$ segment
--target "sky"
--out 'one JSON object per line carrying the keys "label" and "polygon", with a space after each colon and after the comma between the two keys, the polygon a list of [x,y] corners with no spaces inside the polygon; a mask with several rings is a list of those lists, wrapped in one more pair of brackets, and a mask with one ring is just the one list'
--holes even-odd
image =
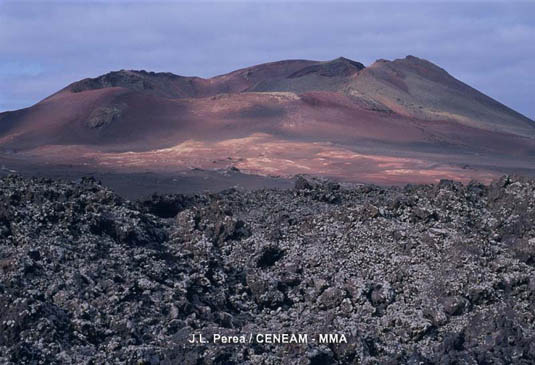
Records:
{"label": "sky", "polygon": [[121,69],[139,69],[170,72],[181,75],[209,77],[260,63],[285,59],[328,60],[343,56],[369,65],[377,59],[394,59],[412,55],[427,59],[445,69],[455,77],[533,119],[535,115],[534,91],[535,87],[535,1],[389,1],[247,1],[126,1],[120,0],[96,1],[0,0],[0,112],[30,106],[74,81]]}

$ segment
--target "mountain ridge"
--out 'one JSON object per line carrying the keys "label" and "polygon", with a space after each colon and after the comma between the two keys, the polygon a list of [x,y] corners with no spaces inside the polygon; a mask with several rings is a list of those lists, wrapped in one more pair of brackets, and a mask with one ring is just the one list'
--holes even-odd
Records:
{"label": "mountain ridge", "polygon": [[[477,178],[522,165],[530,168],[535,151],[535,123],[520,114],[455,78],[442,68],[424,59],[409,56],[391,61],[379,59],[366,68],[362,63],[342,57],[327,61],[287,60],[266,63],[207,78],[141,70],[121,70],[74,82],[40,102],[26,109],[0,114],[0,151],[17,151],[20,158],[49,163],[87,163],[99,168],[107,166],[140,170],[230,167],[221,156],[233,157],[232,166],[257,174],[276,174],[309,173],[372,182],[385,179],[377,174],[381,171],[394,182],[409,181],[411,175],[420,183],[423,170],[432,182],[439,177],[457,176],[462,179]],[[302,154],[281,149],[280,145],[302,149]],[[462,166],[484,166],[476,172],[466,171]],[[382,156],[388,163],[378,162],[375,156]],[[250,143],[262,143],[260,149]],[[399,160],[400,156],[408,157],[409,161]],[[374,171],[360,173],[363,168]]]}

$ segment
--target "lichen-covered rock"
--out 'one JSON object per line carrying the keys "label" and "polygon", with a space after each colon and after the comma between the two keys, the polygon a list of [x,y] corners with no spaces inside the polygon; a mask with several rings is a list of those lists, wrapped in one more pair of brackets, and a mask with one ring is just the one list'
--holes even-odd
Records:
{"label": "lichen-covered rock", "polygon": [[[138,202],[128,202],[90,178],[69,182],[11,177],[0,179],[0,364],[118,363],[123,364],[447,364],[533,364],[535,360],[535,180],[506,176],[487,187],[474,181],[467,185],[445,180],[436,185],[409,185],[404,187],[352,186],[301,177],[293,190],[225,191],[217,194],[185,195],[156,195]],[[308,343],[290,344],[248,343],[250,334],[308,334]],[[213,334],[246,337],[247,343],[223,344],[187,342],[200,334],[210,342]],[[344,335],[348,340],[321,344],[319,334]]]}

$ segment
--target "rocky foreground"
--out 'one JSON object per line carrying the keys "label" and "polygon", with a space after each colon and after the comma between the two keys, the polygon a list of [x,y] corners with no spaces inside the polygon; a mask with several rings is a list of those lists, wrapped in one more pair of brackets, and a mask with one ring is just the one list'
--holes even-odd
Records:
{"label": "rocky foreground", "polygon": [[[473,183],[466,186],[445,180],[438,184],[387,188],[375,186],[342,187],[333,183],[298,179],[293,190],[225,191],[217,194],[156,196],[144,201],[128,202],[91,179],[73,183],[11,177],[0,179],[0,364],[355,364],[534,364],[535,354],[535,180],[505,177],[489,186]],[[307,334],[307,343],[265,344],[257,334]],[[213,334],[244,336],[248,344],[215,344]],[[341,334],[348,340],[320,344],[318,335]],[[202,334],[208,343],[189,344],[192,335]]]}

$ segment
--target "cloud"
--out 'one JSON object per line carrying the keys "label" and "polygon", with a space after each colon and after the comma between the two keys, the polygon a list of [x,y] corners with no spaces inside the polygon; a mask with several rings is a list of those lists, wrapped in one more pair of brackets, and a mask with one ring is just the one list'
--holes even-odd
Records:
{"label": "cloud", "polygon": [[325,60],[343,56],[368,64],[379,58],[398,58],[411,54],[429,59],[459,78],[504,103],[528,115],[535,115],[535,107],[528,97],[534,90],[526,75],[535,53],[533,44],[535,4],[520,2],[491,2],[483,4],[479,1],[457,3],[396,1],[392,2],[329,1],[307,2],[274,0],[261,2],[227,1],[195,2],[175,1],[159,2],[133,1],[0,2],[0,108],[13,109],[30,105],[76,80],[118,69],[142,69],[208,77],[255,64],[282,59],[297,58]]}
{"label": "cloud", "polygon": [[43,67],[38,63],[19,61],[0,61],[0,77],[23,76],[32,76],[32,77],[40,75],[43,71]]}

